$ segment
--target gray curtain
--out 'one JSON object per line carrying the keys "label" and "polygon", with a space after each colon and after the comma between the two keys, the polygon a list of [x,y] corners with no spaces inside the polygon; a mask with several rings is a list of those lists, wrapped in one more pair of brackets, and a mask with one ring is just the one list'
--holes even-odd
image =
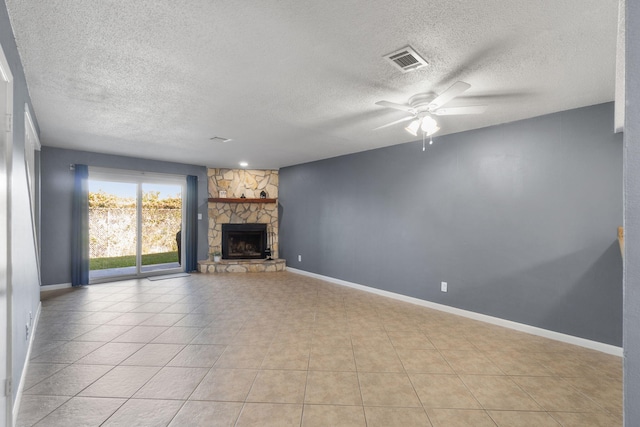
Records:
{"label": "gray curtain", "polygon": [[187,175],[186,217],[185,250],[185,271],[188,272],[197,270],[197,227],[198,223],[197,216],[197,183],[198,179],[197,176]]}
{"label": "gray curtain", "polygon": [[77,286],[88,285],[89,281],[89,241],[88,218],[88,166],[77,164],[75,166],[72,217],[71,263],[72,273],[72,286]]}

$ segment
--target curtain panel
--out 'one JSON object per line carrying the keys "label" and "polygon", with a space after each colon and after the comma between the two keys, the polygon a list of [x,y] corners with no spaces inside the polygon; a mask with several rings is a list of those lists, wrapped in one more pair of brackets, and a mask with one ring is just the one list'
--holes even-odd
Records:
{"label": "curtain panel", "polygon": [[89,281],[89,251],[88,202],[88,165],[75,164],[72,215],[71,257],[72,279],[72,286],[77,286],[88,285]]}

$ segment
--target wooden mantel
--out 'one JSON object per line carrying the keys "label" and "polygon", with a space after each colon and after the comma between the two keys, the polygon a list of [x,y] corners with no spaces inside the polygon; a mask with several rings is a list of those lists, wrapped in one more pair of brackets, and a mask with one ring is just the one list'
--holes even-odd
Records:
{"label": "wooden mantel", "polygon": [[276,203],[278,199],[272,198],[209,198],[208,201],[212,203]]}

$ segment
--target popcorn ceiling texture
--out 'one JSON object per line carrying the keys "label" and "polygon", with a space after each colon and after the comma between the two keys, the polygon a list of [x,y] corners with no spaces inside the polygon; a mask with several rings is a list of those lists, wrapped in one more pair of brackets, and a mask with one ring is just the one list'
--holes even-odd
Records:
{"label": "popcorn ceiling texture", "polygon": [[[221,249],[222,224],[227,223],[237,224],[248,223],[255,223],[268,224],[268,230],[272,244],[272,257],[277,259],[278,249],[278,203],[247,203],[209,202],[209,231],[208,235],[209,245],[209,252],[213,252],[215,248]],[[208,186],[210,198],[218,198],[221,190],[227,192],[227,198],[239,198],[244,194],[246,198],[259,198],[261,191],[265,191],[268,198],[278,198],[278,190],[279,174],[277,170],[255,170],[214,168],[208,170]]]}
{"label": "popcorn ceiling texture", "polygon": [[[485,114],[441,117],[439,136],[610,101],[614,95],[618,0],[403,1],[389,0],[314,1],[309,0],[247,1],[139,0],[81,1],[75,0],[5,0],[44,144],[56,147],[192,164],[232,168],[244,159],[256,168],[273,169],[416,140],[399,125],[372,132],[374,128],[403,117],[402,113],[374,105],[381,100],[404,103],[414,94],[426,92],[441,93],[458,79],[472,84],[471,89],[448,106],[489,104]],[[402,74],[381,57],[410,43],[430,64],[414,73]],[[233,143],[210,143],[212,135],[234,139]]]}

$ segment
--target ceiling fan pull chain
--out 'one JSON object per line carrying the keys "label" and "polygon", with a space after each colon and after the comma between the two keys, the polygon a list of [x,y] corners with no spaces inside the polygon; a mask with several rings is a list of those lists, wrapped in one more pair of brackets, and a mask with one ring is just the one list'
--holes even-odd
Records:
{"label": "ceiling fan pull chain", "polygon": [[422,151],[425,151],[426,147],[425,146],[425,132],[423,132],[423,140]]}

